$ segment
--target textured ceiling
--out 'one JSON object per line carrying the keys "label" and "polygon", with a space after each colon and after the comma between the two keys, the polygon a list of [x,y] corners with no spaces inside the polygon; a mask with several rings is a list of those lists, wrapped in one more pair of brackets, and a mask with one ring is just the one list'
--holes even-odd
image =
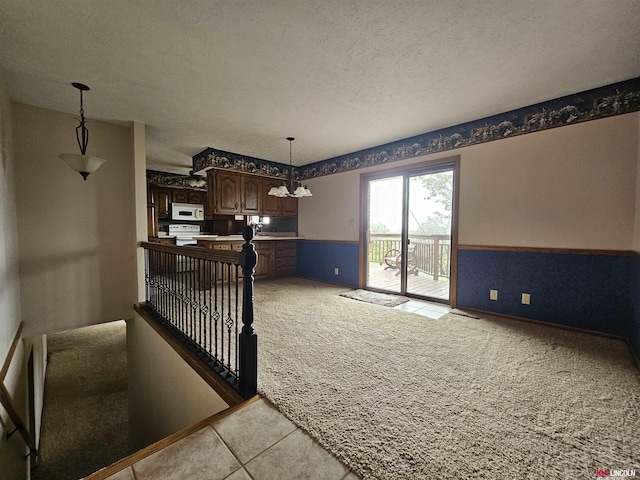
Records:
{"label": "textured ceiling", "polygon": [[296,136],[293,146],[294,164],[302,165],[569,94],[640,76],[640,1],[636,0],[383,0],[219,0],[134,0],[0,0],[0,61],[12,101],[78,114],[78,92],[68,84],[76,80],[92,87],[84,97],[87,117],[116,122],[136,120],[147,124],[147,166],[168,171],[191,164],[191,156],[210,147],[288,164],[289,149],[285,136]]}

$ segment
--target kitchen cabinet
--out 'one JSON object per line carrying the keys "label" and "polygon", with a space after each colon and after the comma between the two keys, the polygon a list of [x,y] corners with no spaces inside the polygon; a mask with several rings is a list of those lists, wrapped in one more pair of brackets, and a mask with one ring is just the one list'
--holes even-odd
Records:
{"label": "kitchen cabinet", "polygon": [[174,189],[172,195],[172,201],[176,203],[200,204],[204,204],[205,200],[206,192],[197,190],[183,189]]}
{"label": "kitchen cabinet", "polygon": [[[254,243],[257,256],[257,263],[254,270],[254,278],[269,277],[273,276],[274,272],[274,249],[273,242],[258,242]],[[233,243],[231,246],[232,250],[237,251],[242,251],[243,243]],[[240,269],[240,275],[242,278],[242,269]]]}
{"label": "kitchen cabinet", "polygon": [[206,202],[206,192],[204,191],[192,190],[187,190],[187,203],[194,204],[200,204],[204,205]]}
{"label": "kitchen cabinet", "polygon": [[186,190],[180,189],[174,189],[172,192],[172,202],[177,203],[189,203],[188,200],[188,193]]}
{"label": "kitchen cabinet", "polygon": [[155,209],[155,205],[147,205],[147,211],[148,233],[148,237],[156,237],[158,232],[157,227],[157,221]]}
{"label": "kitchen cabinet", "polygon": [[236,214],[240,212],[240,177],[237,173],[217,172],[209,171],[207,175],[212,175],[215,177],[214,188],[214,212],[218,214]]}
{"label": "kitchen cabinet", "polygon": [[262,214],[268,216],[278,216],[282,215],[282,198],[267,194],[274,187],[278,187],[283,184],[281,180],[269,178],[263,178],[263,196],[262,207],[263,205]]}
{"label": "kitchen cabinet", "polygon": [[170,218],[171,213],[170,209],[170,205],[172,201],[172,189],[159,187],[155,187],[155,204],[158,218]]}
{"label": "kitchen cabinet", "polygon": [[256,176],[242,175],[240,177],[241,182],[240,197],[240,201],[241,213],[248,215],[260,215],[262,210],[261,208],[262,198],[262,178]]}
{"label": "kitchen cabinet", "polygon": [[[297,253],[297,242],[294,240],[275,240],[271,241],[263,240],[257,240],[254,244],[258,258],[254,273],[254,278],[266,278],[282,276],[296,275]],[[242,251],[243,242],[235,241],[209,240],[198,239],[198,246],[215,250],[231,250],[239,252]],[[242,278],[242,268],[238,273]]]}
{"label": "kitchen cabinet", "polygon": [[272,187],[278,187],[283,184],[282,180],[267,178],[263,178],[262,203],[263,206],[261,214],[267,216],[296,216],[298,212],[298,199],[294,197],[278,197],[267,194]]}
{"label": "kitchen cabinet", "polygon": [[283,276],[295,276],[297,271],[297,241],[275,241],[275,250],[274,254],[275,260],[275,269],[274,274],[276,277]]}
{"label": "kitchen cabinet", "polygon": [[298,199],[294,197],[288,197],[282,198],[268,195],[269,190],[282,184],[281,180],[234,172],[210,170],[207,177],[208,198],[207,211],[207,218],[212,219],[214,214],[225,215],[241,214],[247,215],[284,216],[296,216],[298,212]]}
{"label": "kitchen cabinet", "polygon": [[298,198],[294,197],[282,197],[282,216],[296,216],[298,212]]}

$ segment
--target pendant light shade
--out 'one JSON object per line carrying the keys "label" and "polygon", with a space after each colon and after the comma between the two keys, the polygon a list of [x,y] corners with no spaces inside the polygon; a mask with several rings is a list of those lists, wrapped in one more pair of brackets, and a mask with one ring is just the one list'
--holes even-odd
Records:
{"label": "pendant light shade", "polygon": [[298,181],[298,187],[294,189],[294,181],[293,176],[294,172],[292,164],[292,142],[296,139],[293,137],[287,137],[286,140],[288,140],[290,144],[290,162],[289,183],[289,187],[288,189],[285,181],[281,187],[273,187],[269,190],[268,195],[279,197],[293,197],[298,198],[312,196],[311,192],[307,187],[302,185]]}
{"label": "pendant light shade", "polygon": [[82,175],[83,178],[86,182],[88,175],[96,171],[106,160],[90,155],[86,155],[89,133],[85,123],[86,123],[83,106],[83,92],[91,89],[82,83],[73,82],[72,85],[80,91],[80,118],[78,127],[76,127],[76,137],[80,150],[80,154],[68,153],[59,154],[58,158],[66,162],[69,167]]}
{"label": "pendant light shade", "polygon": [[86,180],[87,176],[97,170],[106,160],[94,156],[69,153],[63,153],[58,156],[58,158],[65,161],[69,167],[83,176],[84,180]]}

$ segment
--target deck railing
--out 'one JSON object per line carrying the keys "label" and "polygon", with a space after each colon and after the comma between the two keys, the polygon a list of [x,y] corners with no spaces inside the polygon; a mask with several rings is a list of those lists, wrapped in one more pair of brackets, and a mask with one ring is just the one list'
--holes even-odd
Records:
{"label": "deck railing", "polygon": [[170,333],[201,359],[212,370],[244,398],[254,396],[257,390],[257,336],[253,327],[253,277],[257,256],[252,242],[253,228],[247,227],[243,233],[245,240],[242,252],[211,250],[199,247],[177,247],[144,242],[140,245],[145,248],[145,275],[146,297],[145,310]]}
{"label": "deck railing", "polygon": [[[411,253],[410,263],[418,271],[431,276],[436,280],[440,278],[449,278],[451,250],[450,235],[410,235],[411,240],[414,247]],[[370,234],[369,238],[368,253],[368,262],[386,264],[395,269],[395,263],[394,259],[400,255],[401,248],[401,236],[390,234]]]}

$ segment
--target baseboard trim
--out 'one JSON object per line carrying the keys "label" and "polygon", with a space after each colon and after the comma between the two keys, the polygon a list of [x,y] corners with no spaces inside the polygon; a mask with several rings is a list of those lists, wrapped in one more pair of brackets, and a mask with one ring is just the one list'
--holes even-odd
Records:
{"label": "baseboard trim", "polygon": [[261,399],[259,394],[249,399],[215,414],[183,429],[156,442],[84,478],[84,480],[104,480],[117,473],[129,467],[147,457],[206,427],[231,414]]}
{"label": "baseboard trim", "polygon": [[295,279],[296,278],[319,282],[320,283],[324,283],[330,285],[338,286],[355,289],[360,288],[356,285],[357,286],[337,282],[333,282],[326,280],[315,278],[296,275]]}
{"label": "baseboard trim", "polygon": [[548,322],[505,314],[494,312],[458,305],[457,309],[488,316],[496,317],[498,318],[523,322],[570,331],[578,333],[583,333],[602,337],[617,340],[628,341],[627,337],[613,334],[575,327]]}

